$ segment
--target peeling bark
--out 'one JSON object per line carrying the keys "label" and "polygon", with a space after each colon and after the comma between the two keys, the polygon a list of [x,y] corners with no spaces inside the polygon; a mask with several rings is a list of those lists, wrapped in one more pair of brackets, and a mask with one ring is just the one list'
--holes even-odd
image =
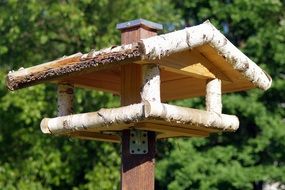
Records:
{"label": "peeling bark", "polygon": [[139,59],[141,54],[138,46],[135,44],[133,45],[120,46],[120,48],[115,48],[108,50],[105,49],[101,51],[92,51],[88,54],[83,55],[80,53],[57,60],[39,65],[32,67],[9,73],[6,78],[6,85],[9,90],[15,90],[43,82],[60,78],[68,75],[77,74],[83,72],[87,72],[94,71],[117,65],[126,64],[130,62],[124,62],[124,60],[128,59],[128,61]]}
{"label": "peeling bark", "polygon": [[135,104],[118,108],[106,109],[102,109],[96,112],[77,114],[53,118],[46,118],[41,121],[41,128],[43,133],[49,133],[58,134],[85,130],[87,131],[91,129],[106,130],[111,126],[126,125],[133,123],[157,120],[164,121],[168,123],[178,124],[188,126],[188,125],[196,127],[211,128],[228,131],[235,131],[239,125],[239,121],[236,116],[228,115],[188,108],[165,104],[158,102],[145,101],[144,103]]}
{"label": "peeling bark", "polygon": [[187,50],[204,45],[209,45],[215,49],[219,55],[225,58],[232,68],[238,71],[248,80],[261,89],[266,90],[271,86],[272,80],[269,75],[260,68],[229,41],[208,21],[207,21],[202,24],[166,34],[143,39],[136,43],[119,46],[113,46],[109,48],[97,51],[94,50],[87,54],[83,54],[79,53],[71,56],[65,57],[55,61],[25,69],[9,73],[6,78],[6,85],[10,90],[14,90],[43,82],[57,79],[64,76],[103,69],[108,67],[130,63],[143,59],[145,61],[149,62],[154,59],[158,59],[171,54]]}

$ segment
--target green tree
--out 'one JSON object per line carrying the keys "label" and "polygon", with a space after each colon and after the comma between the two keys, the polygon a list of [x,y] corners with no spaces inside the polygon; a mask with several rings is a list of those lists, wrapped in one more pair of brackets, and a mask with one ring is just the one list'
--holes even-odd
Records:
{"label": "green tree", "polygon": [[[4,78],[9,70],[35,65],[80,51],[87,52],[93,49],[98,49],[115,44],[119,44],[120,34],[115,28],[117,23],[141,17],[162,22],[170,22],[176,20],[178,17],[169,1],[162,1],[156,0],[149,2],[138,0],[134,1],[128,0],[116,1],[100,0],[64,1],[8,0],[0,1],[0,61],[1,65],[0,76],[0,189],[22,189],[37,189],[118,189],[120,165],[119,146],[100,142],[71,139],[67,137],[53,137],[44,135],[40,132],[39,124],[42,117],[52,117],[56,115],[56,100],[55,93],[57,88],[53,85],[39,85],[11,93],[6,90]],[[79,89],[76,93],[76,112],[94,111],[102,107],[119,106],[118,98],[111,95],[97,91],[88,91]]]}
{"label": "green tree", "polygon": [[[284,175],[285,145],[284,114],[284,97],[285,33],[285,8],[284,1],[272,0],[252,1],[242,0],[208,1],[204,0],[194,1],[165,1],[155,0],[151,1],[133,0],[112,1],[104,0],[94,1],[90,0],[72,1],[0,0],[0,78],[0,148],[0,189],[118,189],[120,159],[118,146],[99,142],[78,140],[65,137],[53,137],[40,134],[39,123],[41,118],[56,115],[55,85],[41,85],[10,93],[5,87],[4,77],[9,70],[27,67],[80,51],[85,52],[119,43],[119,31],[115,30],[115,24],[140,17],[163,23],[169,29],[173,29],[173,23],[178,23],[181,27],[199,24],[208,18],[238,47],[273,76],[273,87],[265,93],[257,90],[235,94],[223,95],[223,112],[238,115],[241,122],[240,128],[236,133],[211,135],[209,138],[173,139],[159,143],[156,181],[157,189],[261,189],[263,184],[269,182],[278,182],[285,183]],[[88,91],[79,89],[76,93],[76,112],[94,111],[100,107],[118,106],[118,98],[98,91]],[[192,107],[203,107],[203,98],[192,99],[174,102],[181,105]]]}
{"label": "green tree", "polygon": [[[273,78],[273,85],[271,89],[265,92],[256,90],[235,94],[228,94],[223,96],[223,112],[238,115],[241,123],[238,131],[233,134],[216,134],[204,139],[170,140],[173,147],[166,156],[158,162],[157,179],[157,186],[161,189],[262,189],[266,183],[275,182],[285,183],[285,168],[284,164],[285,156],[284,104],[285,100],[285,85],[284,76],[285,56],[284,52],[285,46],[285,1],[272,0],[256,1],[239,0],[231,1],[203,1],[176,1],[176,8],[182,11],[184,22],[188,25],[193,25],[209,19],[237,46],[246,54],[268,72]],[[203,99],[195,99],[176,103],[194,107],[201,106]]]}

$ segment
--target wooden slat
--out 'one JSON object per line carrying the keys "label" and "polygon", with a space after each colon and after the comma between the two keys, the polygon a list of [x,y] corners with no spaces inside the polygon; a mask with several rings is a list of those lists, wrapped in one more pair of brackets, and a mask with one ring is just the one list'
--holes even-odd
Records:
{"label": "wooden slat", "polygon": [[88,140],[95,140],[108,142],[112,142],[119,143],[120,141],[120,137],[115,135],[107,134],[103,134],[94,132],[84,131],[78,131],[74,132],[67,134],[72,137]]}
{"label": "wooden slat", "polygon": [[235,92],[248,90],[256,87],[251,83],[249,81],[243,80],[239,80],[241,81],[236,81],[234,86],[234,84],[224,84],[222,85],[222,89],[223,93]]}
{"label": "wooden slat", "polygon": [[71,83],[78,87],[89,88],[109,92],[116,94],[119,94],[120,88],[120,70],[111,69],[109,70],[105,70],[89,73],[88,73],[74,77],[66,77],[60,80],[60,82],[66,82]]}
{"label": "wooden slat", "polygon": [[229,77],[218,69],[207,59],[198,51],[194,49],[193,50],[189,50],[172,54],[173,55],[163,57],[162,59],[156,60],[154,61],[161,65],[160,66],[166,70],[182,74],[201,79],[209,79],[218,78],[225,81],[231,81]]}
{"label": "wooden slat", "polygon": [[155,131],[164,134],[164,136],[172,137],[183,136],[198,136],[196,137],[208,136],[209,133],[204,131],[197,130],[184,128],[180,127],[175,127],[166,125],[162,125],[154,123],[140,123],[136,128],[140,129],[141,130],[146,130]]}
{"label": "wooden slat", "polygon": [[178,73],[173,72],[165,70],[166,69],[162,68],[160,70],[161,82],[164,82],[174,80],[185,78],[189,78],[189,76],[184,74]]}
{"label": "wooden slat", "polygon": [[178,123],[172,123],[168,121],[162,120],[147,119],[143,121],[140,122],[143,123],[151,123],[155,125],[164,125],[167,127],[165,128],[170,128],[174,130],[177,128],[179,128],[178,130],[182,128],[186,130],[192,130],[199,131],[203,133],[213,133],[221,131],[221,130],[215,128],[207,127],[201,127],[193,126],[188,124]]}
{"label": "wooden slat", "polygon": [[176,134],[170,133],[158,133],[157,136],[158,141],[160,139],[175,138],[179,138],[183,137],[187,138],[196,137],[207,137],[208,135],[207,136],[193,135],[195,134],[191,135]]}
{"label": "wooden slat", "polygon": [[190,78],[185,78],[174,80],[163,82],[161,84],[161,95],[162,101],[165,101],[177,99],[181,99],[205,95],[205,90],[206,80],[202,79],[191,78],[189,77]]}
{"label": "wooden slat", "polygon": [[[193,126],[186,124],[180,123],[172,123],[168,121],[160,120],[149,119],[145,119],[137,123],[137,122],[122,125],[108,126],[104,127],[87,129],[85,132],[97,134],[98,133],[100,134],[106,132],[111,132],[122,131],[127,129],[136,128],[143,130],[147,130],[156,132],[164,134],[169,137],[184,136],[207,136],[207,134],[212,133],[220,132],[221,130],[208,127],[199,127]],[[108,140],[108,138],[110,136],[106,136]],[[150,125],[150,127],[148,126],[146,125]]]}
{"label": "wooden slat", "polygon": [[229,77],[231,81],[235,82],[237,80],[245,79],[244,78],[238,71],[234,69],[232,65],[227,62],[226,59],[219,55],[214,48],[208,45],[204,45],[197,48],[196,49],[207,59],[211,62],[216,69],[217,70],[219,70],[227,75],[227,77]]}

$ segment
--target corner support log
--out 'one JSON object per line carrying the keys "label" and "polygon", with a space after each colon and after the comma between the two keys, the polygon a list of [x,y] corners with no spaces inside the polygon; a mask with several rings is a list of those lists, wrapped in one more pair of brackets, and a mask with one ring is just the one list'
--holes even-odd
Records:
{"label": "corner support log", "polygon": [[222,100],[221,93],[222,95],[221,84],[221,80],[219,79],[215,79],[207,81],[206,88],[206,110],[210,112],[214,112],[220,114],[222,113]]}
{"label": "corner support log", "polygon": [[58,116],[64,116],[69,115],[73,113],[73,106],[74,90],[74,86],[71,84],[64,83],[62,84],[58,84],[57,94],[58,98],[58,103],[57,101],[58,107]]}
{"label": "corner support log", "polygon": [[221,114],[200,110],[165,104],[157,102],[147,102],[116,108],[108,109],[102,109],[96,112],[77,114],[52,118],[44,118],[41,123],[41,128],[44,133],[60,134],[77,131],[85,131],[92,130],[90,131],[112,130],[116,129],[116,126],[126,126],[126,127],[135,123],[151,121],[155,120],[175,124],[184,124],[186,128],[189,126],[194,126],[198,128],[211,128],[226,131],[234,131],[238,129],[239,121],[237,117],[232,115]]}
{"label": "corner support log", "polygon": [[160,71],[158,66],[154,64],[146,64],[148,65],[143,65],[143,69],[142,73],[143,77],[143,84],[141,92],[141,98],[142,102],[146,101],[155,102],[161,102],[160,91]]}

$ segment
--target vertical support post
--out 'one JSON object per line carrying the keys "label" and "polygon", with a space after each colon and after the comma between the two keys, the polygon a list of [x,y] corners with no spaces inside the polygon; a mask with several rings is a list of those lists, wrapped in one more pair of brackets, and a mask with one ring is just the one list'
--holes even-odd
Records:
{"label": "vertical support post", "polygon": [[159,102],[161,102],[160,89],[160,71],[158,66],[154,64],[146,64],[148,65],[143,65],[142,73],[143,77],[143,83],[141,91],[141,97],[142,101]]}
{"label": "vertical support post", "polygon": [[213,79],[208,81],[207,80],[206,89],[206,110],[211,112],[215,112],[221,114],[222,112],[222,99],[221,80],[219,79]]}
{"label": "vertical support post", "polygon": [[[156,140],[155,133],[149,131],[147,132],[148,146],[148,152],[145,154],[132,154],[130,151],[130,140],[131,130],[124,130],[122,133],[122,151],[121,182],[121,190],[154,190],[154,178],[155,158]],[[152,101],[160,101],[160,85],[159,68],[155,65],[147,65],[143,66],[135,64],[121,66],[121,105],[127,105],[140,102],[145,100]],[[121,44],[127,44],[139,41],[141,39],[157,35],[157,31],[162,29],[162,25],[141,19],[140,19],[122,23],[117,25],[117,29],[121,30]],[[152,95],[151,89],[156,92]],[[153,83],[157,85],[149,85]]]}
{"label": "vertical support post", "polygon": [[61,83],[59,84],[58,85],[57,92],[58,100],[57,105],[58,103],[58,116],[62,116],[69,115],[73,113],[73,106],[74,90],[74,86],[70,84],[66,83]]}

